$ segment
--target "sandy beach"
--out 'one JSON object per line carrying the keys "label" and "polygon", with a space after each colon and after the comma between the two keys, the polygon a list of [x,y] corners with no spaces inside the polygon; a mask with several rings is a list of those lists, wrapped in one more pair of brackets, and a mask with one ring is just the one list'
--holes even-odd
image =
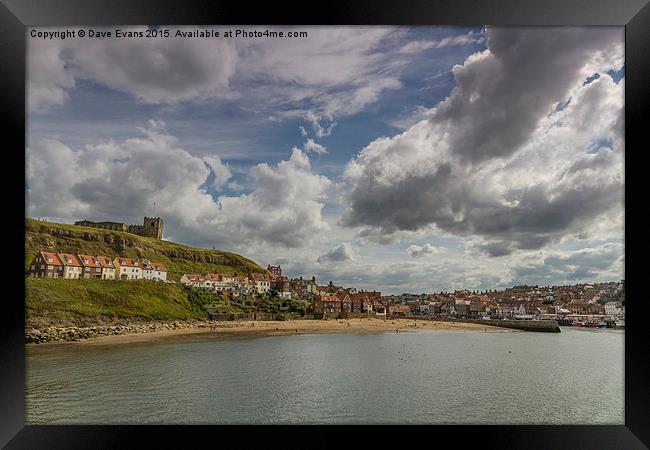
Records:
{"label": "sandy beach", "polygon": [[53,342],[37,344],[26,344],[29,349],[59,347],[132,344],[166,340],[219,338],[233,338],[304,334],[359,333],[396,332],[416,332],[420,330],[448,331],[483,332],[498,333],[519,331],[477,324],[467,323],[399,319],[387,320],[368,318],[363,319],[263,321],[221,322],[215,324],[214,328],[204,327],[185,328],[141,333],[102,336],[76,341]]}

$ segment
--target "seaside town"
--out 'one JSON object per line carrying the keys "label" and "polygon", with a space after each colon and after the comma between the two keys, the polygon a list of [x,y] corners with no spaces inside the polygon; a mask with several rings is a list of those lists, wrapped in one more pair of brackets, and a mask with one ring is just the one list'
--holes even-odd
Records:
{"label": "seaside town", "polygon": [[[128,258],[39,251],[26,275],[38,278],[82,279],[92,278],[123,281],[136,280],[149,280],[153,282],[180,283],[192,289],[217,293],[226,299],[243,299],[252,303],[264,297],[303,301],[305,305],[305,315],[315,319],[332,319],[369,317],[386,318],[472,319],[487,320],[555,320],[561,325],[606,328],[624,328],[625,310],[625,281],[564,286],[515,286],[500,290],[473,291],[465,290],[446,292],[382,296],[378,291],[369,291],[337,285],[332,282],[318,284],[315,277],[308,278],[298,277],[290,278],[283,275],[281,266],[267,265],[267,273],[250,272],[244,276],[223,273],[183,274],[177,282],[167,280],[167,268],[160,262]],[[216,309],[212,315],[216,318],[224,318]]]}

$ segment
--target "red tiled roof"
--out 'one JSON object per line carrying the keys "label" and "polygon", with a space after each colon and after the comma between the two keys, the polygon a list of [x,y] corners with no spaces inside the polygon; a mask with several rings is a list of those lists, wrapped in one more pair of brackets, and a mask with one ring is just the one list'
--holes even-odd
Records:
{"label": "red tiled roof", "polygon": [[88,267],[101,267],[101,263],[99,261],[95,256],[79,254],[78,256],[79,260],[83,266]]}
{"label": "red tiled roof", "polygon": [[116,258],[120,266],[129,267],[136,267],[140,268],[141,264],[136,260],[135,259],[118,257],[119,258]]}
{"label": "red tiled roof", "polygon": [[63,265],[59,257],[56,253],[51,252],[47,252],[41,251],[40,254],[41,256],[45,261],[48,265],[61,266]]}
{"label": "red tiled roof", "polygon": [[148,260],[144,260],[142,264],[143,269],[150,270],[162,271],[166,271],[165,267],[162,263],[156,262],[152,262]]}
{"label": "red tiled roof", "polygon": [[72,254],[58,253],[59,257],[62,263],[67,266],[80,267],[82,266],[78,259],[76,255]]}
{"label": "red tiled roof", "polygon": [[105,268],[113,268],[116,266],[114,266],[112,261],[109,257],[105,256],[97,256],[97,258],[101,266]]}
{"label": "red tiled roof", "polygon": [[251,276],[251,278],[255,281],[271,281],[271,275],[265,274],[256,273],[252,273]]}
{"label": "red tiled roof", "polygon": [[186,279],[187,279],[192,282],[201,282],[205,280],[205,277],[201,275],[193,274],[185,274]]}
{"label": "red tiled roof", "polygon": [[159,271],[165,271],[166,273],[166,268],[164,264],[159,262],[153,262],[151,263],[154,268],[154,270]]}

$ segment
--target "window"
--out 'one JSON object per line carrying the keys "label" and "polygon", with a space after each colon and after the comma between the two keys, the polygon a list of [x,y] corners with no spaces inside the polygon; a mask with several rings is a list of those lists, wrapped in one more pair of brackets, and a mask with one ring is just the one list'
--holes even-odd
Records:
{"label": "window", "polygon": [[47,266],[48,270],[53,270],[53,266],[51,265],[49,265]]}
{"label": "window", "polygon": [[33,271],[35,270],[35,266],[33,264],[31,267],[32,272]]}
{"label": "window", "polygon": [[85,271],[88,272],[90,271],[90,268],[89,267],[85,267]]}

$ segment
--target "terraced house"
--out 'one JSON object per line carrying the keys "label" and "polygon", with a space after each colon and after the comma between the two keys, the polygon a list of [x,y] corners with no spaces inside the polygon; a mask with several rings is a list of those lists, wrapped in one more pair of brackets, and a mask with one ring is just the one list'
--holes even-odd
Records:
{"label": "terraced house", "polygon": [[82,277],[82,271],[83,267],[76,255],[72,254],[62,253],[58,253],[59,258],[63,264],[63,278],[68,279],[78,279]]}
{"label": "terraced house", "polygon": [[83,267],[83,278],[102,278],[102,269],[101,264],[97,257],[89,255],[85,255],[79,254],[78,257]]}
{"label": "terraced house", "polygon": [[112,260],[107,256],[98,256],[82,254],[74,255],[74,254],[39,251],[27,272],[27,276],[40,278],[87,279],[104,279],[109,280],[118,279],[123,280],[142,279],[166,281],[167,270],[164,264],[148,260],[140,261],[129,258],[117,257]]}
{"label": "terraced house", "polygon": [[113,260],[116,270],[116,279],[122,280],[143,279],[142,273],[141,266],[140,262],[134,259],[128,258],[117,257]]}
{"label": "terraced house", "polygon": [[45,278],[63,278],[63,270],[64,266],[56,253],[40,251],[37,256],[33,260],[29,270],[28,275],[32,277]]}
{"label": "terraced house", "polygon": [[98,256],[97,258],[99,261],[102,268],[102,279],[106,279],[113,280],[115,279],[115,267],[112,261],[109,257],[105,256]]}
{"label": "terraced house", "polygon": [[262,294],[271,291],[271,276],[267,274],[251,273],[249,277],[253,283],[254,281],[254,286],[258,294]]}
{"label": "terraced house", "polygon": [[189,286],[198,288],[206,286],[206,279],[203,275],[195,274],[184,274],[180,279],[181,283]]}
{"label": "terraced house", "polygon": [[167,272],[165,266],[161,263],[156,262],[152,262],[148,260],[144,260],[142,263],[142,276],[144,279],[165,281]]}

